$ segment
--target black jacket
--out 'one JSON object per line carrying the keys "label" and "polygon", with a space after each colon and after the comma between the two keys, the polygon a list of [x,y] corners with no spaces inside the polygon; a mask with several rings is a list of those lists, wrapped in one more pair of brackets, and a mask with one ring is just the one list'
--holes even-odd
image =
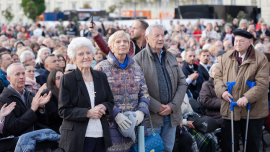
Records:
{"label": "black jacket", "polygon": [[45,69],[44,64],[42,63],[37,63],[35,69]]}
{"label": "black jacket", "polygon": [[[193,96],[193,98],[197,100],[197,99],[199,96],[200,91],[203,83],[205,81],[201,72],[198,68],[198,65],[194,64],[193,63],[194,70],[197,71],[197,72],[199,75],[197,79],[196,78],[196,83],[195,87],[192,83],[189,85],[188,84],[188,89],[189,89]],[[182,70],[186,77],[186,78],[193,73],[194,73],[189,67],[188,63],[185,60],[183,64]]]}
{"label": "black jacket", "polygon": [[40,75],[36,77],[36,82],[42,86],[43,84],[47,82],[48,75],[50,74],[50,70],[49,72],[46,68],[43,73],[40,73]]}
{"label": "black jacket", "polygon": [[6,136],[11,136],[9,135],[19,136],[25,133],[27,133],[36,130],[47,128],[45,124],[46,120],[46,116],[45,114],[41,114],[38,110],[35,112],[31,109],[31,104],[35,94],[32,93],[26,90],[24,95],[26,103],[24,103],[20,96],[20,94],[14,90],[10,86],[5,88],[0,96],[0,107],[4,106],[2,105],[6,103],[8,104],[8,105],[13,102],[17,102],[15,108],[10,114],[5,117],[5,123],[3,131],[5,137]]}
{"label": "black jacket", "polygon": [[[60,134],[59,129],[62,123],[62,121],[63,119],[59,116],[58,111],[58,99],[56,95],[52,93],[52,95],[49,102],[45,105],[46,117],[46,124],[49,128],[53,130],[59,134]],[[43,91],[41,95],[48,94],[49,94],[50,90],[46,89],[48,90]]]}
{"label": "black jacket", "polygon": [[210,75],[209,77],[209,72],[205,69],[203,65],[199,64],[198,68],[201,72],[206,82],[207,80],[208,82]]}
{"label": "black jacket", "polygon": [[[61,138],[59,144],[60,147],[66,150],[71,151],[81,152],[83,151],[85,135],[89,119],[86,116],[88,110],[91,109],[90,98],[83,78],[80,70],[77,68],[71,72],[62,76],[60,84],[59,100],[58,105],[59,109],[59,114],[63,121],[61,129]],[[105,146],[107,148],[112,146],[112,141],[110,136],[109,127],[107,120],[107,118],[112,112],[114,105],[114,98],[109,85],[106,74],[102,72],[94,70],[91,67],[91,72],[93,77],[95,94],[95,105],[102,104],[107,108],[106,115],[104,115],[100,118],[102,126]]]}
{"label": "black jacket", "polygon": [[[270,31],[268,30],[266,30],[265,35],[269,37],[270,37]],[[258,37],[260,40],[260,35],[262,34],[262,30],[259,30],[258,33]]]}

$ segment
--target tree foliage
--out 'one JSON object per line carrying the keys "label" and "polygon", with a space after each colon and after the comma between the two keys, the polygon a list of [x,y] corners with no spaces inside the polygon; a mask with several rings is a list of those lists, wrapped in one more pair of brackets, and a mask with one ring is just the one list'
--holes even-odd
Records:
{"label": "tree foliage", "polygon": [[116,5],[111,5],[109,8],[109,13],[113,13],[115,11],[116,7]]}
{"label": "tree foliage", "polygon": [[14,17],[14,16],[10,10],[8,9],[4,10],[0,13],[5,17],[5,18],[9,23]]}
{"label": "tree foliage", "polygon": [[22,0],[21,6],[23,7],[24,14],[29,18],[33,20],[35,20],[37,16],[41,15],[45,10],[46,9],[45,4],[45,0]]}
{"label": "tree foliage", "polygon": [[87,3],[86,2],[83,6],[83,9],[92,9],[92,7]]}
{"label": "tree foliage", "polygon": [[59,7],[58,7],[54,9],[54,12],[60,12],[61,11]]}

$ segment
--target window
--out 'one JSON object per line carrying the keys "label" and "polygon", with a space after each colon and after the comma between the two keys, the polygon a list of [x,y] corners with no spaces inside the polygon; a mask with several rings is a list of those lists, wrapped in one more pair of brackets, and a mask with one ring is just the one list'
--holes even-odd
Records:
{"label": "window", "polygon": [[133,7],[133,2],[129,2],[129,7]]}
{"label": "window", "polygon": [[22,23],[22,18],[21,19],[20,17],[19,22]]}
{"label": "window", "polygon": [[143,7],[148,7],[148,2],[144,2],[143,5]]}
{"label": "window", "polygon": [[75,10],[76,10],[76,3],[72,3],[72,9]]}
{"label": "window", "polygon": [[105,9],[105,2],[100,2],[100,9]]}
{"label": "window", "polygon": [[62,3],[57,3],[57,8],[59,8],[59,10],[62,10]]}
{"label": "window", "polygon": [[231,5],[235,5],[236,3],[236,1],[235,0],[231,0]]}
{"label": "window", "polygon": [[175,0],[175,6],[177,6],[178,8],[179,4],[179,0]]}
{"label": "window", "polygon": [[50,9],[50,4],[48,3],[46,3],[46,11],[48,11],[49,13]]}
{"label": "window", "polygon": [[7,7],[9,11],[12,11],[12,5],[10,5]]}
{"label": "window", "polygon": [[214,5],[222,5],[223,4],[223,0],[211,0],[211,4]]}
{"label": "window", "polygon": [[192,0],[192,4],[194,5],[197,4],[197,0]]}
{"label": "window", "polygon": [[20,3],[19,5],[19,10],[23,10],[22,6],[21,5]]}

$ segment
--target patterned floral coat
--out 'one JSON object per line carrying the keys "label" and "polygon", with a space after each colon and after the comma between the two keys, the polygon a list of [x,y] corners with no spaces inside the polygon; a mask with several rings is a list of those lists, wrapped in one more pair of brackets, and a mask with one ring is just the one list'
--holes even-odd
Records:
{"label": "patterned floral coat", "polygon": [[[125,69],[120,68],[117,58],[110,51],[107,60],[101,62],[96,66],[99,66],[101,71],[107,75],[108,81],[114,97],[115,106],[114,106],[112,114],[108,119],[113,146],[107,149],[111,152],[128,152],[133,144],[131,138],[127,138],[122,136],[118,130],[118,126],[114,119],[119,112],[134,111],[139,110],[145,113],[145,119],[149,114],[148,108],[149,102],[149,96],[147,87],[145,82],[144,75],[139,65],[133,60],[131,56],[127,54],[127,65]],[[137,129],[134,130],[137,131]]]}

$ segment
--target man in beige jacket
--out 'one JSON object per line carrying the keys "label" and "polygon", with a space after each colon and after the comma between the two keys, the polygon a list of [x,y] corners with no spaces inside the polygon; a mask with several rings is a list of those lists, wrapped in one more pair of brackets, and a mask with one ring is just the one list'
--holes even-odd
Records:
{"label": "man in beige jacket", "polygon": [[[242,139],[244,139],[245,133],[247,114],[247,103],[251,104],[248,131],[247,152],[259,152],[260,145],[260,141],[262,137],[262,128],[264,119],[268,114],[268,96],[267,92],[268,88],[269,67],[267,58],[263,53],[255,50],[252,44],[253,35],[247,31],[238,29],[234,32],[235,40],[234,44],[235,50],[227,52],[222,56],[221,63],[217,66],[216,73],[214,77],[215,89],[218,98],[222,98],[223,99],[220,112],[224,120],[223,122],[221,134],[222,134],[222,152],[231,152],[231,131],[230,98],[233,98],[233,102],[238,102],[234,109],[234,142],[235,140],[234,148],[236,152],[239,145],[239,132],[242,133]],[[228,93],[226,83],[234,81],[237,82],[231,91],[232,95]],[[251,89],[246,85],[247,80],[256,82],[256,86]]]}

